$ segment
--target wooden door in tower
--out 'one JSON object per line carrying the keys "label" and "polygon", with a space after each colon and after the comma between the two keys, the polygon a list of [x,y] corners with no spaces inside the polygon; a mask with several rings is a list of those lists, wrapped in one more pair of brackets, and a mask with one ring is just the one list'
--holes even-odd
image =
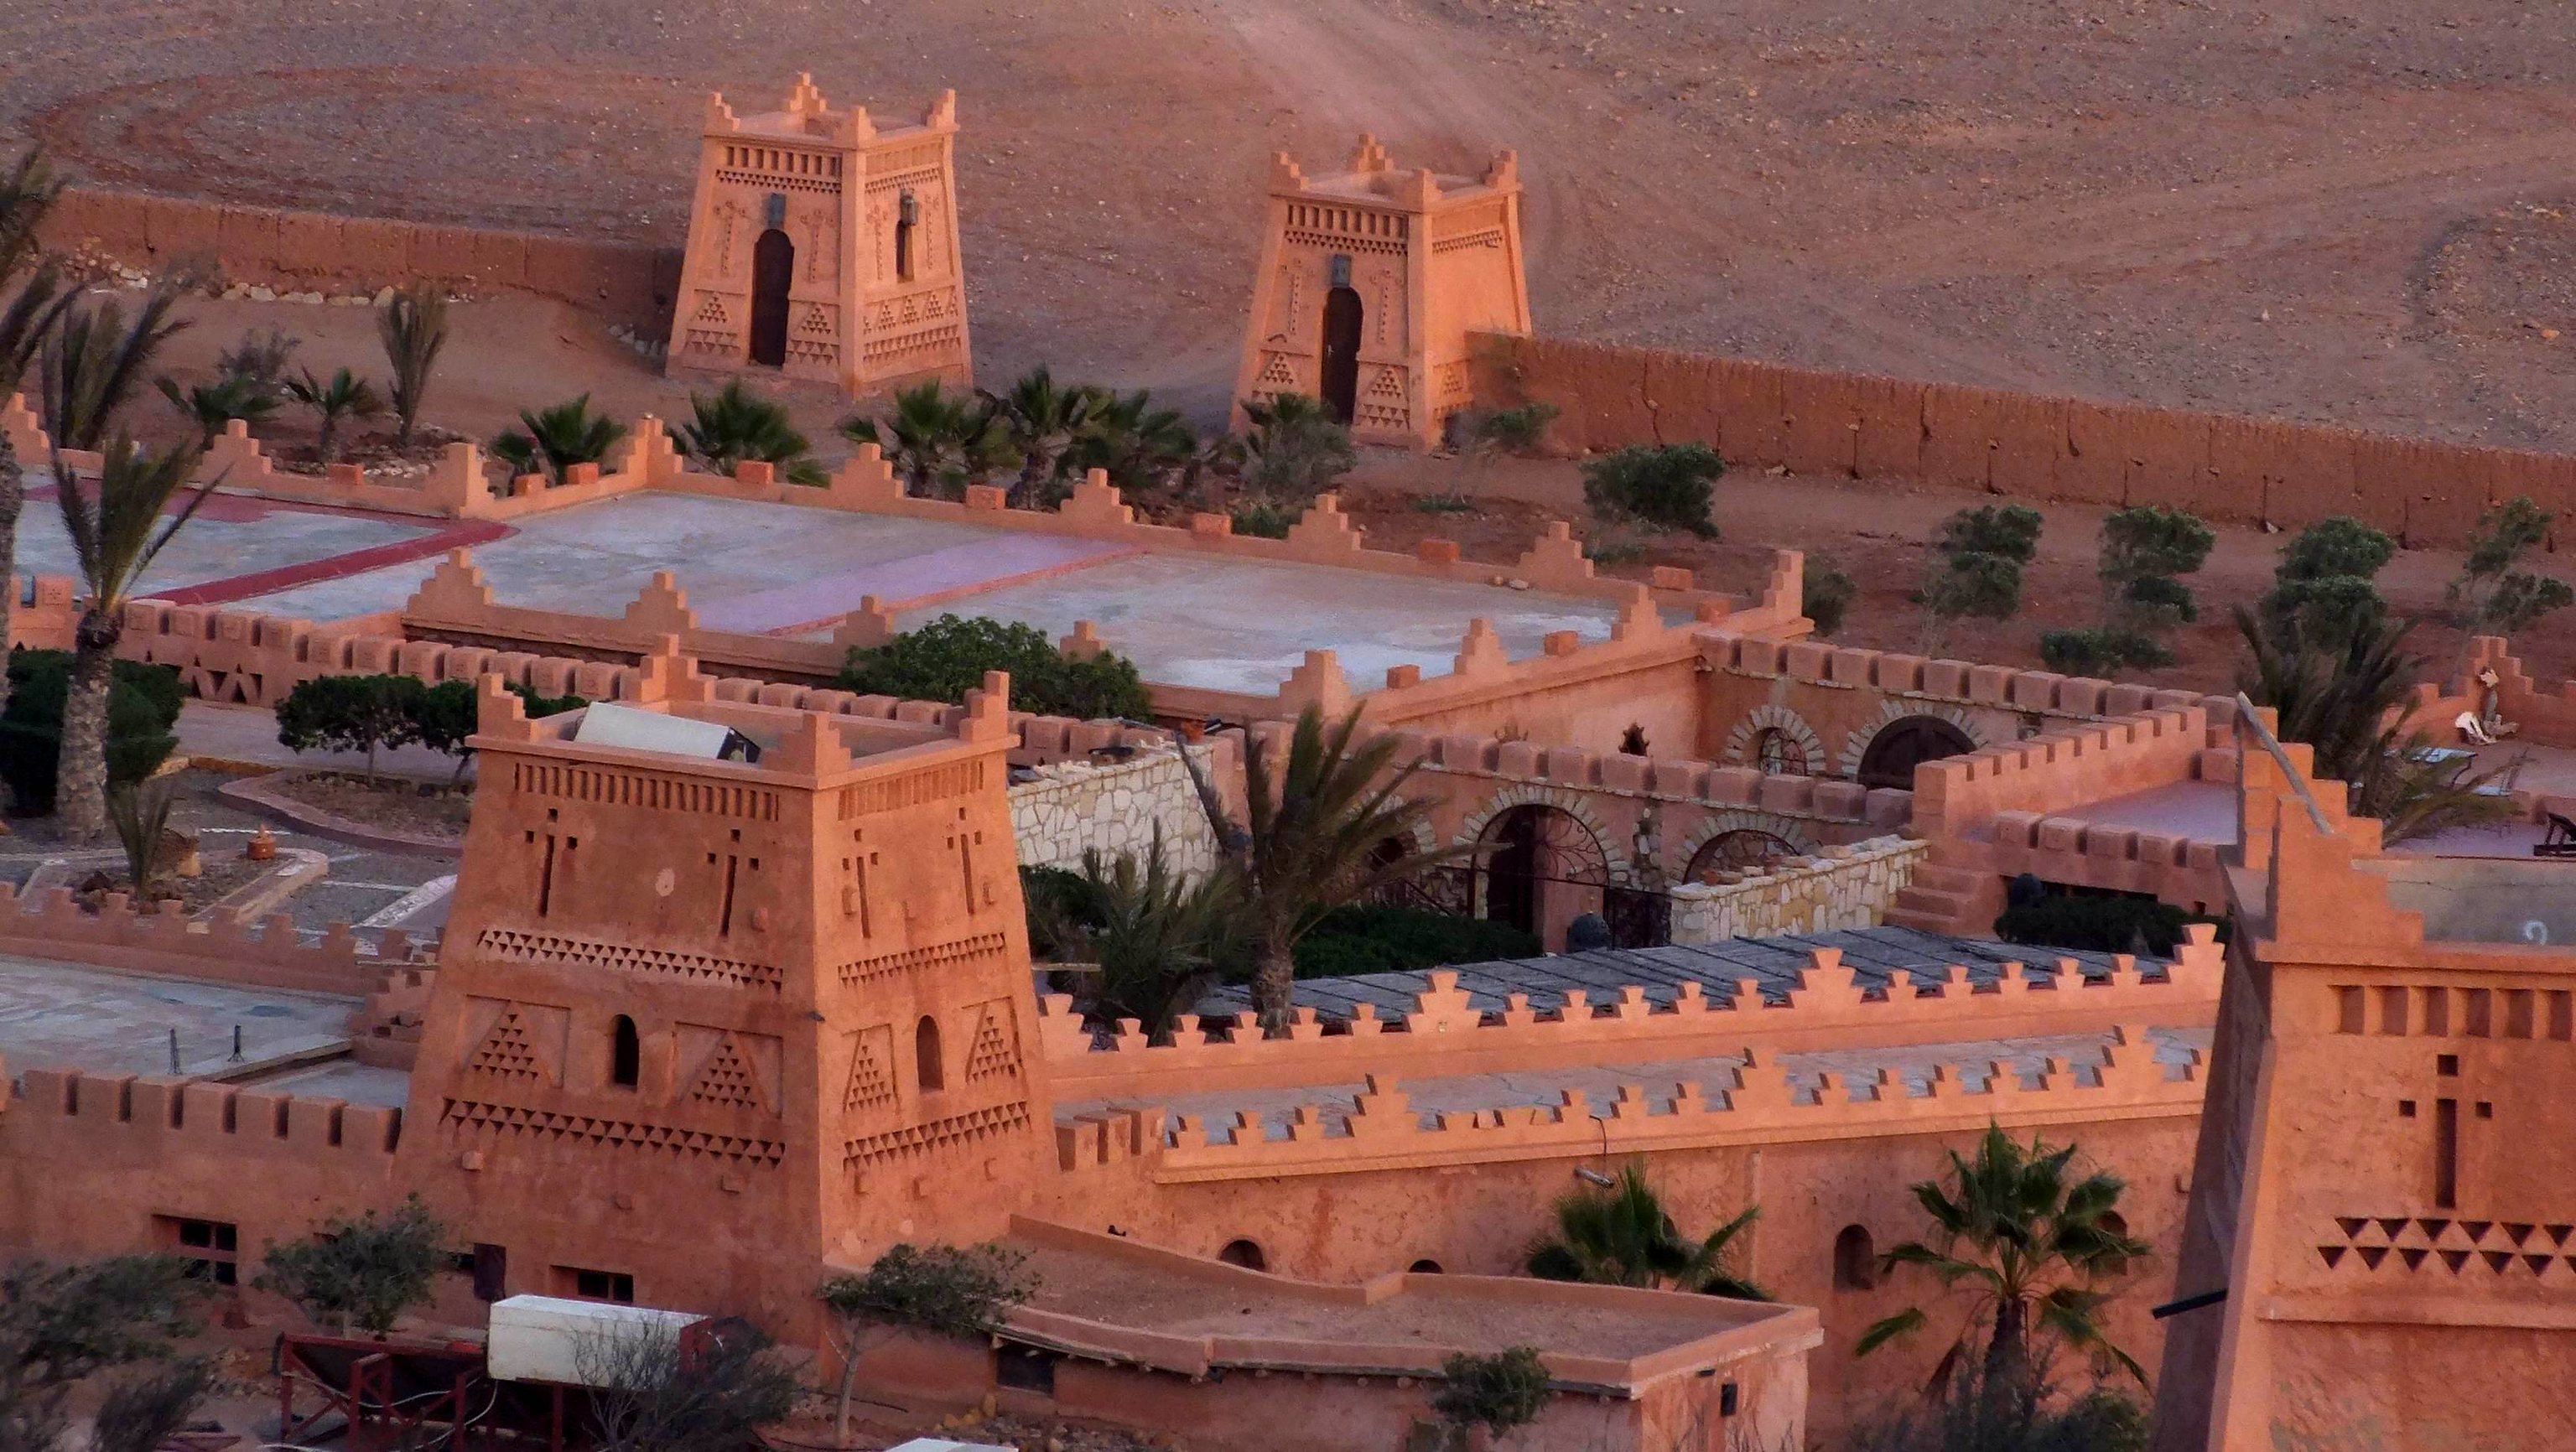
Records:
{"label": "wooden door in tower", "polygon": [[1337,286],[1329,292],[1324,314],[1321,372],[1321,395],[1337,420],[1346,425],[1353,420],[1358,378],[1358,351],[1362,334],[1363,308],[1359,294],[1349,286]]}
{"label": "wooden door in tower", "polygon": [[794,246],[785,232],[774,228],[764,232],[755,245],[750,330],[749,359],[754,364],[775,367],[785,362],[789,309],[789,291],[794,271]]}

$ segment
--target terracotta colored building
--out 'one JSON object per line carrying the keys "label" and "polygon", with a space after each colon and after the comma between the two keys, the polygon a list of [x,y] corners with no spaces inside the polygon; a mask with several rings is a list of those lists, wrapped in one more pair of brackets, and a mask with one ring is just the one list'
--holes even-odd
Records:
{"label": "terracotta colored building", "polygon": [[1398,170],[1374,137],[1363,137],[1345,173],[1310,180],[1284,152],[1273,161],[1268,212],[1236,390],[1238,401],[1297,392],[1322,399],[1361,441],[1403,445],[1437,444],[1450,416],[1471,403],[1468,332],[1525,333],[1531,328],[1520,229],[1520,186],[1515,155],[1504,150],[1476,177],[1445,176],[1427,167]]}
{"label": "terracotta colored building", "polygon": [[831,109],[807,76],[800,76],[779,110],[738,116],[720,95],[709,95],[699,168],[667,357],[671,369],[730,372],[830,383],[855,396],[929,377],[961,387],[972,380],[957,214],[955,92],[943,92],[916,122],[879,126],[864,108]]}
{"label": "terracotta colored building", "polygon": [[2246,751],[2242,854],[2233,870],[2241,930],[2231,952],[2176,1295],[2224,1297],[2174,1318],[2163,1369],[2158,1445],[2178,1452],[2248,1447],[2430,1449],[2576,1447],[2576,1415],[2559,1391],[2576,1362],[2576,1193],[2561,1160],[2576,1124],[2567,1089],[2576,1007],[2576,940],[2576,903],[2566,862],[2383,854],[2377,822],[2347,817],[2339,783],[2311,781],[2306,747]]}

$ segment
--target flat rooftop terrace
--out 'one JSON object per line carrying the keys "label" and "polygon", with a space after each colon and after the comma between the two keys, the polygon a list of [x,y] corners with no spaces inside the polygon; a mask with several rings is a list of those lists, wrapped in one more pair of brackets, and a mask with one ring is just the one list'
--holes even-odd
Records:
{"label": "flat rooftop terrace", "polygon": [[[1600,950],[1466,964],[1446,969],[1479,1012],[1501,1012],[1512,994],[1525,994],[1534,1008],[1558,1007],[1569,990],[1581,989],[1603,1002],[1629,986],[1643,987],[1650,1003],[1665,1007],[1679,995],[1682,983],[1698,983],[1710,996],[1726,996],[1741,980],[1754,979],[1769,1002],[1784,1003],[1819,948],[1836,949],[1863,991],[1884,991],[1895,971],[1907,971],[1916,982],[1939,981],[1956,964],[1982,989],[1998,981],[2012,962],[2051,971],[2060,960],[2073,960],[2087,978],[2108,978],[2116,968],[2115,955],[2011,944],[1886,926],[1688,946]],[[1414,1011],[1419,996],[1431,989],[1430,970],[1300,979],[1292,1001],[1329,1019],[1347,1018],[1364,1003],[1391,1019]],[[1196,1010],[1205,1018],[1252,1011],[1248,987],[1230,984],[1203,997]],[[2138,966],[2152,976],[2161,964],[2143,958]]]}
{"label": "flat rooftop terrace", "polygon": [[[180,1074],[223,1074],[327,1050],[346,1041],[358,1001],[325,995],[233,987],[0,955],[0,1056],[13,1074],[36,1068],[115,1074],[171,1074],[171,1035],[177,1035]],[[244,1062],[232,1062],[235,1029],[239,1029]]]}
{"label": "flat rooftop terrace", "polygon": [[1731,1359],[1783,1335],[1800,1341],[1813,1334],[1813,1311],[1705,1296],[1527,1280],[1421,1274],[1384,1277],[1363,1286],[1328,1285],[1287,1279],[1051,1225],[1019,1221],[1006,1242],[1027,1255],[1038,1288],[1011,1320],[1013,1336],[1197,1375],[1219,1365],[1386,1374],[1436,1370],[1452,1352],[1493,1353],[1512,1346],[1536,1346],[1560,1378],[1569,1373],[1609,1388]]}
{"label": "flat rooftop terrace", "polygon": [[[1026,623],[1059,638],[1087,619],[1155,684],[1269,695],[1312,649],[1334,649],[1353,682],[1372,684],[1394,665],[1447,674],[1470,619],[1487,617],[1513,658],[1538,655],[1548,633],[1572,630],[1589,642],[1608,638],[1618,610],[1611,602],[1457,581],[1414,579],[1327,567],[1148,552],[1133,546],[956,524],[646,491],[525,518],[471,548],[500,604],[615,617],[661,571],[671,571],[706,627],[755,634],[814,637],[873,595],[907,628],[946,612]],[[193,583],[263,612],[326,622],[399,609],[433,572],[441,545],[429,530],[404,538],[403,558],[381,564],[322,525],[211,542],[205,553],[235,560],[232,574]]]}

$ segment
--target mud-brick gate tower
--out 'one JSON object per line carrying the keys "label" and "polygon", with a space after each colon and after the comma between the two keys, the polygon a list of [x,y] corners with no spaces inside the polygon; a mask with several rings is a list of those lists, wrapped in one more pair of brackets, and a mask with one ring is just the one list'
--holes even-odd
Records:
{"label": "mud-brick gate tower", "polygon": [[1273,162],[1268,218],[1236,388],[1238,428],[1241,401],[1297,392],[1323,399],[1362,442],[1422,446],[1439,444],[1448,419],[1470,402],[1468,334],[1479,331],[1524,334],[1531,330],[1520,229],[1521,191],[1514,152],[1502,151],[1479,178],[1443,176],[1427,168],[1399,171],[1373,137],[1363,136],[1346,174],[1310,180],[1285,152]]}
{"label": "mud-brick gate tower", "polygon": [[668,369],[764,374],[835,384],[853,397],[928,377],[964,387],[972,378],[956,208],[956,93],[944,91],[917,123],[879,127],[860,106],[833,111],[808,76],[801,75],[781,110],[738,117],[719,94],[708,97],[701,157],[668,353]]}
{"label": "mud-brick gate tower", "polygon": [[[585,711],[530,721],[493,676],[481,684],[480,786],[397,1149],[405,1180],[477,1250],[481,1292],[623,1297],[683,1309],[754,1309],[782,1336],[812,1312],[811,1290],[825,1263],[865,1263],[894,1241],[992,1237],[1055,1168],[1051,1102],[1034,1042],[1035,1011],[1007,787],[1007,679],[994,675],[947,727],[719,701],[667,636],[620,719],[625,746],[582,740]],[[763,746],[753,763],[652,747],[652,738],[696,735]]]}

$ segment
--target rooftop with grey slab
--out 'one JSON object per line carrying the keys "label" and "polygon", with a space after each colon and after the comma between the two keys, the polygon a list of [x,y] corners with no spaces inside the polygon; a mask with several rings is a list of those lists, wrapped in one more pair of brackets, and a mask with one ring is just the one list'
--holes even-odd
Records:
{"label": "rooftop with grey slab", "polygon": [[[1796,1102],[1819,1103],[1822,1074],[1836,1074],[1849,1102],[1866,1102],[1874,1091],[1927,1095],[1938,1072],[1948,1068],[1962,1091],[1987,1093],[1996,1072],[2008,1073],[2023,1089],[2040,1089],[2051,1066],[2063,1066],[2081,1084],[2097,1084],[2105,1054],[2117,1041],[2112,1033],[1944,1041],[1940,1043],[1778,1054]],[[1671,1100],[1680,1086],[1693,1086],[1710,1105],[1723,1105],[1745,1060],[1736,1053],[1678,1059],[1404,1079],[1396,1085],[1424,1128],[1437,1128],[1440,1115],[1520,1108],[1556,1108],[1578,1093],[1592,1118],[1609,1119],[1626,1087],[1645,1090],[1651,1115],[1672,1113]],[[1215,1142],[1227,1142],[1243,1114],[1253,1116],[1262,1139],[1286,1140],[1297,1109],[1312,1105],[1331,1111],[1352,1111],[1369,1086],[1362,1081],[1264,1089],[1240,1089],[1161,1097],[1157,1105],[1172,1114],[1202,1119]],[[2181,1079],[2212,1042],[2212,1030],[2205,1026],[2151,1027],[2145,1032],[2168,1079]],[[1121,1105],[1095,1100],[1057,1106],[1058,1123],[1071,1124]],[[1347,1126],[1327,1116],[1326,1137],[1347,1136]]]}
{"label": "rooftop with grey slab", "polygon": [[[103,1074],[171,1074],[171,1035],[177,1034],[179,1073],[193,1075],[238,1073],[248,1065],[304,1056],[344,1042],[357,1000],[324,995],[234,987],[0,955],[0,1056],[13,1074],[34,1068],[77,1069]],[[233,1062],[235,1028],[239,1028],[243,1062]]]}
{"label": "rooftop with grey slab", "polygon": [[[1059,638],[1087,619],[1153,683],[1228,691],[1272,693],[1311,649],[1333,649],[1355,685],[1373,685],[1397,664],[1445,675],[1471,619],[1485,616],[1515,659],[1539,654],[1547,634],[1571,629],[1587,640],[1606,639],[1618,613],[1614,603],[1490,585],[1197,555],[1163,554],[987,527],[644,492],[521,519],[513,536],[477,547],[473,558],[502,604],[614,616],[662,570],[669,570],[708,627],[772,634],[810,633],[874,595],[893,609],[917,600],[898,620],[905,629],[947,612],[1025,623]],[[249,609],[325,621],[399,609],[436,566],[426,559],[287,588],[245,602]]]}
{"label": "rooftop with grey slab", "polygon": [[[2069,960],[2089,979],[2107,978],[2121,959],[2111,954],[2016,945],[1887,926],[1761,939],[1735,939],[1704,945],[1599,950],[1458,965],[1448,969],[1300,979],[1295,986],[1294,1005],[1315,1008],[1326,1020],[1347,1018],[1366,1003],[1384,1020],[1415,1011],[1419,994],[1429,991],[1431,971],[1451,971],[1475,1009],[1488,1013],[1506,1010],[1509,995],[1522,994],[1539,1010],[1562,1007],[1570,990],[1583,990],[1596,1005],[1615,1002],[1624,988],[1637,985],[1657,1007],[1671,1004],[1685,983],[1698,983],[1709,997],[1730,998],[1738,981],[1754,980],[1768,1002],[1784,1003],[1820,947],[1837,950],[1863,992],[1883,993],[1895,971],[1906,971],[1916,983],[1941,981],[1953,965],[1965,968],[1972,983],[1986,989],[2001,980],[2008,964],[2023,964],[2042,974]],[[1232,984],[1208,994],[1197,1007],[1202,1016],[1225,1016],[1251,1011],[1248,988]],[[2163,960],[2144,958],[2137,965],[2153,977]],[[2044,975],[2033,987],[2047,992]]]}

